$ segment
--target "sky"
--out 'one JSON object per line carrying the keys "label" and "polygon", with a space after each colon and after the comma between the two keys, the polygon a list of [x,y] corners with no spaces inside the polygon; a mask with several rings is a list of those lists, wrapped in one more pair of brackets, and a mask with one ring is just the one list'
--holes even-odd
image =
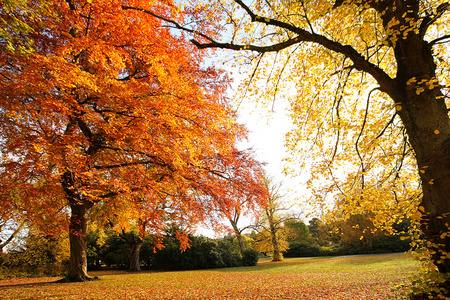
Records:
{"label": "sky", "polygon": [[[233,103],[240,102],[238,109],[237,107],[238,119],[238,123],[244,124],[249,131],[248,140],[237,144],[240,149],[252,148],[258,160],[266,163],[265,168],[267,175],[275,178],[276,182],[281,182],[283,191],[289,204],[294,204],[293,208],[293,212],[297,214],[304,209],[301,202],[296,199],[308,193],[305,187],[307,178],[303,177],[294,179],[288,176],[283,173],[284,167],[283,159],[288,156],[285,146],[285,135],[293,128],[293,124],[285,107],[287,106],[281,97],[274,105],[273,110],[270,107],[266,108],[260,107],[250,96],[243,99],[235,99],[235,90],[241,80],[235,76],[233,85],[228,93]],[[200,234],[214,238],[214,230],[201,227]],[[240,220],[241,226],[246,225],[251,220]],[[234,70],[227,69],[230,73],[237,74]],[[301,217],[307,221],[308,219],[304,213]]]}
{"label": "sky", "polygon": [[284,158],[288,157],[288,153],[285,146],[285,136],[294,126],[288,113],[284,107],[283,103],[275,103],[273,112],[270,108],[259,108],[252,99],[248,99],[240,104],[238,111],[238,122],[244,124],[249,130],[248,141],[241,143],[240,146],[244,148],[252,148],[255,152],[257,159],[262,162],[266,163],[265,170],[268,176],[275,178],[275,181],[282,183],[282,189],[286,195],[286,200],[301,205],[301,202],[295,199],[309,193],[306,190],[307,172],[303,172],[304,176],[294,177],[284,174],[285,165]]}
{"label": "sky", "polygon": [[[292,208],[292,212],[298,214],[303,210],[302,202],[296,199],[307,193],[305,186],[306,178],[293,179],[283,174],[284,164],[283,160],[287,155],[285,148],[285,135],[293,126],[289,116],[285,110],[275,108],[274,112],[267,108],[259,108],[250,98],[239,105],[238,114],[238,122],[245,125],[249,131],[248,140],[239,144],[240,149],[252,148],[258,160],[266,163],[265,170],[268,175],[274,177],[277,182],[281,182],[284,189],[285,197],[289,204],[294,204]],[[198,233],[212,238],[216,237],[214,229],[201,227]],[[252,220],[246,219],[241,219],[239,223],[242,227],[246,225]],[[300,216],[306,221],[310,219],[304,214]]]}

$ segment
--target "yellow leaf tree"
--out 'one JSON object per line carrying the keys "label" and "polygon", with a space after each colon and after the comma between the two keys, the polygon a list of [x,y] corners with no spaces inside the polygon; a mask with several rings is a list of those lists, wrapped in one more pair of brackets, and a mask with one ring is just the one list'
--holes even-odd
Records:
{"label": "yellow leaf tree", "polygon": [[287,240],[289,235],[289,231],[284,224],[290,220],[294,219],[291,210],[291,206],[287,205],[285,196],[282,192],[282,183],[276,182],[273,177],[265,176],[264,179],[264,185],[267,192],[267,200],[264,206],[260,209],[258,222],[253,226],[258,232],[255,238],[255,249],[262,252],[272,251],[272,261],[282,261],[283,257],[282,252],[289,248],[289,244]]}

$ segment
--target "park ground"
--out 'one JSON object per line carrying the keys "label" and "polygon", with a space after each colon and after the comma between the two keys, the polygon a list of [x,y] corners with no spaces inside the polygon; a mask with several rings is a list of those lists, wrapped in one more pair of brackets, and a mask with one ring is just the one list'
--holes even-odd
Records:
{"label": "park ground", "polygon": [[100,280],[81,283],[56,283],[61,278],[50,277],[5,279],[0,281],[0,299],[306,299],[391,299],[393,295],[393,287],[408,280],[409,276],[417,271],[418,265],[409,255],[401,254],[314,258],[292,258],[275,263],[267,259],[261,259],[257,266],[221,269],[188,271],[128,273],[124,271],[102,271],[90,272],[91,275],[98,276]]}

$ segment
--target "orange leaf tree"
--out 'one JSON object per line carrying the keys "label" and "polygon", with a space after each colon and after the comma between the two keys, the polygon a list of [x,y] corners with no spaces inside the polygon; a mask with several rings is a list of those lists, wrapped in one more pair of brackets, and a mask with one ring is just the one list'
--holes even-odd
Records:
{"label": "orange leaf tree", "polygon": [[[238,241],[241,254],[245,251],[245,245],[242,233],[247,229],[252,228],[252,223],[246,226],[242,226],[239,221],[246,217],[248,218],[257,217],[257,213],[261,207],[265,207],[267,203],[267,189],[264,185],[264,175],[263,164],[256,160],[254,156],[254,152],[250,149],[244,150],[237,150],[234,146],[230,154],[222,155],[218,155],[210,160],[211,169],[215,170],[211,187],[216,209],[215,216],[211,221],[217,223],[217,220],[225,219],[231,225],[232,231],[236,236]],[[223,223],[214,225],[223,225]]]}
{"label": "orange leaf tree", "polygon": [[[31,26],[25,32],[0,40],[1,83],[0,132],[1,155],[2,199],[9,199],[15,188],[33,197],[23,197],[28,215],[37,217],[43,212],[36,208],[46,208],[52,212],[49,220],[70,219],[69,231],[70,249],[69,280],[78,281],[89,279],[86,269],[86,233],[87,213],[94,205],[107,216],[125,212],[136,219],[144,215],[151,219],[156,232],[162,232],[167,213],[188,227],[201,220],[218,205],[207,196],[221,191],[208,188],[215,185],[213,172],[207,158],[230,154],[233,144],[246,133],[236,122],[235,118],[223,95],[228,81],[225,75],[212,68],[203,68],[200,53],[181,35],[175,36],[156,19],[130,10],[124,11],[120,1],[52,1],[49,7],[52,15],[38,11],[39,1],[28,3],[27,11],[40,13],[21,13],[21,7],[13,12],[18,20]],[[127,1],[131,4],[150,9],[180,21],[183,17],[170,1]],[[24,44],[24,40],[33,42],[33,52],[10,51],[17,45]],[[63,198],[68,208],[57,210]],[[3,20],[11,13],[1,9]],[[46,195],[45,202],[40,203],[40,195]],[[221,205],[228,206],[227,197]],[[127,206],[140,209],[123,209]]]}

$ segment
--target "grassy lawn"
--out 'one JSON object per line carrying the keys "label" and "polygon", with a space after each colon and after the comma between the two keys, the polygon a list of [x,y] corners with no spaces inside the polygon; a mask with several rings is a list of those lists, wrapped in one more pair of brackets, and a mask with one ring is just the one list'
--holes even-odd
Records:
{"label": "grassy lawn", "polygon": [[287,259],[279,263],[273,263],[268,260],[260,260],[259,266],[208,270],[173,272],[148,272],[133,274],[120,271],[103,271],[93,272],[89,274],[99,276],[102,280],[83,283],[53,283],[60,278],[49,277],[0,280],[0,299],[306,299],[388,299],[392,297],[391,285],[404,280],[417,269],[416,263],[406,254],[395,254],[393,255],[380,255],[328,258],[299,258]]}

